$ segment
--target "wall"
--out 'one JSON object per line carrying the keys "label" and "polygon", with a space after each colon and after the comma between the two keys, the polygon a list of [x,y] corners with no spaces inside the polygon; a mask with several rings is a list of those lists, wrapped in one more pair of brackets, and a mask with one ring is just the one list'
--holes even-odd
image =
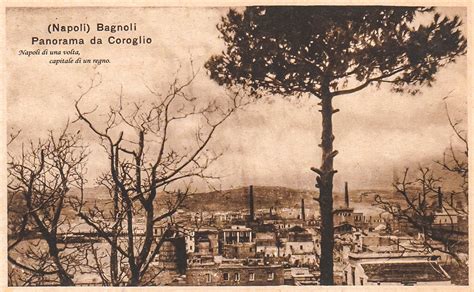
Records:
{"label": "wall", "polygon": [[[208,267],[191,268],[187,270],[186,277],[186,281],[187,285],[198,286],[198,285],[209,286],[221,285],[222,286],[244,286],[279,285],[283,285],[284,281],[283,270],[282,266],[258,266],[226,267],[224,265],[220,266]],[[273,273],[274,275],[273,280],[268,280],[268,273]],[[224,280],[224,273],[228,273],[228,280]],[[250,281],[250,274],[254,273],[254,280]],[[238,272],[239,276],[237,281],[235,275]]]}
{"label": "wall", "polygon": [[232,258],[241,259],[251,258],[256,256],[256,248],[255,243],[240,243],[238,244],[224,244],[223,249],[223,255],[225,258],[234,259]]}
{"label": "wall", "polygon": [[315,249],[315,245],[312,241],[308,241],[306,242],[286,242],[284,247],[283,250],[283,256],[298,254],[303,254],[314,253]]}

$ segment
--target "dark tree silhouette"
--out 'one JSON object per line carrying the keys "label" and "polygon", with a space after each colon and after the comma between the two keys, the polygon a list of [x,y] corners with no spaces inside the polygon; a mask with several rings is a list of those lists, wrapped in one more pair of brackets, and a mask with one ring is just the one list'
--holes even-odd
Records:
{"label": "dark tree silhouette", "polygon": [[[444,193],[441,187],[443,181],[441,177],[437,176],[433,170],[427,167],[420,167],[416,173],[415,178],[411,179],[409,169],[405,169],[404,174],[401,180],[394,183],[395,192],[399,201],[395,202],[389,200],[378,194],[375,198],[375,204],[393,217],[393,219],[406,226],[404,229],[412,229],[422,236],[422,243],[424,248],[429,251],[439,251],[448,254],[460,264],[464,264],[462,259],[458,256],[459,246],[467,236],[467,232],[459,229],[457,219],[458,216],[464,215],[462,212],[450,207],[448,200],[444,199]],[[447,222],[437,222],[436,218],[440,213]]]}
{"label": "dark tree silhouette", "polygon": [[[320,146],[322,150],[321,168],[311,168],[317,175],[316,186],[320,191],[319,201],[321,212],[321,285],[333,285],[333,252],[334,240],[332,215],[333,203],[332,195],[334,170],[333,161],[338,152],[333,147],[332,115],[339,110],[332,107],[333,97],[354,93],[371,85],[379,86],[383,83],[388,83],[394,91],[416,93],[421,85],[431,85],[438,70],[466,52],[467,42],[460,30],[461,20],[457,17],[450,19],[434,12],[432,8],[406,7],[343,7],[316,6],[312,7],[247,7],[242,12],[231,9],[217,27],[226,46],[225,52],[210,58],[206,65],[211,77],[221,85],[243,87],[256,96],[266,93],[288,96],[307,94],[320,99],[322,119],[322,134]],[[419,24],[418,16],[428,13],[433,16],[428,24]]]}
{"label": "dark tree silhouette", "polygon": [[[456,139],[460,147],[456,147],[451,143],[445,152],[442,160],[434,161],[442,169],[437,171],[432,168],[420,166],[416,174],[410,173],[408,167],[404,172],[403,177],[394,182],[395,194],[398,200],[394,202],[380,195],[375,196],[375,204],[393,217],[396,221],[421,234],[423,247],[429,251],[437,251],[445,253],[452,257],[457,263],[461,272],[456,272],[454,277],[466,280],[463,276],[468,273],[467,257],[458,255],[469,252],[466,246],[468,235],[467,228],[468,206],[468,141],[467,132],[460,127],[462,120],[456,120],[451,117],[446,106],[447,117]],[[463,285],[468,284],[464,281]]]}
{"label": "dark tree silhouette", "polygon": [[[449,201],[447,196],[445,196],[447,204],[458,213],[461,214],[468,215],[468,205],[469,201],[468,196],[469,195],[468,190],[468,154],[469,150],[467,132],[460,127],[463,121],[462,119],[456,119],[452,118],[449,112],[447,104],[446,105],[446,112],[449,123],[454,133],[455,138],[462,145],[462,149],[456,149],[451,142],[447,150],[444,152],[443,159],[435,162],[441,166],[443,170],[460,178],[459,188],[452,190],[449,194]],[[460,200],[466,202],[466,205],[458,207],[454,200],[455,198],[457,203]]]}
{"label": "dark tree silhouette", "polygon": [[[66,126],[58,135],[50,131],[48,137],[37,142],[30,141],[19,146],[9,142],[8,181],[9,202],[8,207],[9,230],[8,251],[8,259],[11,264],[10,279],[10,285],[34,285],[57,284],[64,286],[74,286],[73,276],[81,270],[81,262],[84,258],[81,249],[81,245],[73,245],[64,240],[63,234],[72,232],[74,228],[73,219],[65,214],[65,210],[70,207],[68,197],[72,189],[82,190],[84,182],[85,164],[87,156],[86,148],[82,143],[80,133],[71,133]],[[17,136],[12,136],[13,141]]]}
{"label": "dark tree silhouette", "polygon": [[[189,193],[193,191],[193,179],[208,181],[219,178],[209,173],[209,168],[222,155],[208,148],[217,130],[234,112],[246,104],[238,92],[228,95],[226,99],[199,98],[190,93],[190,87],[197,74],[193,71],[189,79],[181,82],[176,76],[165,92],[149,88],[151,98],[138,102],[126,102],[121,91],[118,106],[108,108],[105,122],[99,122],[96,110],[85,110],[84,99],[102,81],[98,77],[91,80],[91,84],[75,103],[77,121],[83,122],[98,139],[105,150],[109,163],[109,169],[98,180],[98,184],[107,187],[113,203],[112,213],[102,206],[87,207],[86,200],[78,200],[74,206],[78,216],[96,231],[110,246],[110,265],[104,266],[100,256],[95,260],[94,269],[100,276],[104,285],[125,285],[134,286],[150,284],[158,274],[151,275],[150,271],[159,252],[169,233],[165,231],[161,236],[155,233],[155,228],[166,226],[168,232],[170,225],[167,224],[180,207]],[[184,145],[172,138],[180,135],[189,135]],[[139,218],[144,218],[142,231],[137,225]],[[197,125],[188,131],[185,127],[191,123]]]}

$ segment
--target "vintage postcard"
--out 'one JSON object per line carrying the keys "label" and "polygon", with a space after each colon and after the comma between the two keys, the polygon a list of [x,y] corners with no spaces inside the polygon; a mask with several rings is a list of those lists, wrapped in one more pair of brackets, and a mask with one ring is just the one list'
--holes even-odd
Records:
{"label": "vintage postcard", "polygon": [[121,6],[37,6],[5,5],[5,165],[5,213],[3,223],[7,237],[3,262],[5,285],[13,288],[28,286],[170,286],[179,290],[205,286],[265,286],[269,289],[291,290],[293,286],[393,286],[436,286],[469,289],[468,108],[470,85],[468,54],[468,2],[454,5],[322,5],[315,3],[285,5]]}

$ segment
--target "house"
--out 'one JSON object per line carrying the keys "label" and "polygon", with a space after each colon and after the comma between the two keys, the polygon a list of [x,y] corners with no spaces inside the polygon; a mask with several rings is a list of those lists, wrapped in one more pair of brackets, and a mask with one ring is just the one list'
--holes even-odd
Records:
{"label": "house", "polygon": [[[385,229],[386,227],[386,222],[392,219],[390,217],[389,215],[382,216],[382,214],[377,215],[379,216],[375,216],[369,215],[368,217],[366,216],[364,217],[364,221],[363,225],[365,229],[367,229],[371,231],[377,228],[380,228],[380,226],[384,226]],[[401,228],[399,225],[398,228]]]}
{"label": "house", "polygon": [[210,227],[208,228],[202,228],[198,230],[194,231],[194,243],[195,251],[194,249],[195,254],[200,255],[217,255],[219,251],[219,244],[218,237],[219,233],[217,229]]}
{"label": "house", "polygon": [[347,222],[344,222],[338,225],[334,225],[334,233],[337,234],[344,234],[356,232],[357,230],[355,226]]}
{"label": "house", "polygon": [[254,238],[254,236],[251,228],[249,228],[244,225],[232,225],[230,228],[222,229],[220,236],[221,236],[223,244],[231,244],[246,243],[253,242]]}
{"label": "house", "polygon": [[223,245],[223,249],[222,254],[225,258],[232,259],[243,259],[252,258],[256,257],[256,247],[255,242],[243,242],[245,243],[225,244]]}
{"label": "house", "polygon": [[284,272],[284,281],[285,285],[305,286],[306,285],[319,285],[319,282],[317,278],[314,274],[310,272],[309,268],[298,268],[292,267],[294,268],[285,269]]}
{"label": "house", "polygon": [[250,257],[255,257],[256,252],[255,239],[255,235],[252,229],[243,225],[233,225],[229,228],[226,228],[221,230],[219,235],[222,246],[222,255],[227,258],[244,259]]}
{"label": "house", "polygon": [[277,220],[274,222],[273,223],[277,229],[281,230],[284,229],[290,229],[297,226],[299,227],[303,227],[304,225],[304,221],[301,219],[295,219],[291,218],[293,219],[285,219]]}
{"label": "house", "polygon": [[446,207],[447,208],[445,208],[441,210],[436,210],[433,215],[434,215],[433,222],[434,225],[447,226],[454,226],[458,224],[458,219],[459,213],[454,210],[454,209]]}
{"label": "house", "polygon": [[252,262],[241,260],[229,260],[223,259],[222,262],[218,262],[202,264],[193,264],[187,269],[186,276],[186,284],[193,286],[259,286],[280,285],[284,285],[284,278],[283,267],[280,265],[270,264],[266,264],[262,262]]}
{"label": "house", "polygon": [[338,208],[333,211],[333,217],[334,227],[339,226],[345,224],[349,224],[353,226],[354,226],[354,219],[353,215],[354,209],[352,208],[344,207],[340,207],[342,208]]}
{"label": "house", "polygon": [[451,285],[451,279],[447,272],[438,264],[436,256],[428,256],[418,253],[407,253],[400,252],[396,253],[369,253],[353,254],[349,255],[349,262],[344,269],[344,278],[343,282],[347,285],[403,285],[407,286],[420,285]]}
{"label": "house", "polygon": [[257,257],[275,257],[279,256],[279,249],[281,248],[274,225],[270,224],[259,224],[254,227],[255,232],[255,236],[256,252]]}
{"label": "house", "polygon": [[361,212],[354,212],[353,214],[353,218],[354,226],[359,229],[362,229],[364,224],[364,214]]}
{"label": "house", "polygon": [[289,230],[288,236],[288,240],[284,242],[284,246],[283,255],[288,257],[291,264],[299,265],[304,264],[311,265],[315,265],[317,261],[317,257],[316,252],[315,243],[313,240],[313,235],[301,227],[295,226]]}

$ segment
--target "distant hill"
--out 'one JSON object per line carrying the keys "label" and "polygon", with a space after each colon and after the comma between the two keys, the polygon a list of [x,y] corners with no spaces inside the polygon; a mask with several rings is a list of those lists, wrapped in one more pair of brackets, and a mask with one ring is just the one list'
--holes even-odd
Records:
{"label": "distant hill", "polygon": [[[300,208],[302,197],[305,201],[305,207],[309,209],[319,210],[319,205],[313,198],[320,196],[318,191],[299,190],[285,187],[271,186],[254,186],[254,206],[256,210],[261,209],[268,209],[272,207],[281,208]],[[187,197],[182,208],[182,209],[192,211],[238,211],[244,209],[248,209],[248,187],[242,187],[233,189],[192,194]],[[380,211],[373,204],[377,194],[391,201],[398,201],[391,190],[350,190],[350,206],[359,211],[378,213]],[[89,206],[96,204],[108,208],[112,208],[112,203],[110,195],[105,187],[93,187],[84,189],[84,200],[87,201]],[[344,205],[344,194],[339,192],[334,192],[334,207],[336,208]],[[159,206],[170,197],[162,194],[158,196]],[[70,194],[77,197],[80,193],[76,190],[72,190]]]}
{"label": "distant hill", "polygon": [[[272,207],[283,208],[300,208],[301,204],[301,199],[304,198],[306,208],[311,208],[315,210],[319,210],[319,205],[313,198],[320,196],[318,191],[297,190],[285,187],[265,186],[253,186],[254,198],[254,205],[255,209],[268,209]],[[236,211],[244,209],[248,209],[248,187],[241,187],[235,189],[194,194],[188,197],[185,202],[183,209],[187,210],[206,211]],[[391,191],[383,190],[354,190],[349,192],[350,202],[350,206],[360,210],[367,210],[371,209],[375,212],[376,208],[372,205],[375,200],[375,196],[379,194],[394,201],[393,195]],[[334,192],[334,207],[338,207],[344,205],[344,193]]]}
{"label": "distant hill", "polygon": [[[235,189],[194,194],[188,197],[185,202],[185,209],[192,210],[213,211],[217,210],[226,211],[236,211],[244,209],[248,209],[248,187],[241,187]],[[285,207],[289,208],[294,207],[298,208],[301,204],[301,199],[305,198],[305,205],[310,208],[316,208],[316,203],[313,199],[318,193],[314,191],[297,190],[284,187],[253,186],[254,198],[254,205],[255,209],[268,209],[272,207],[282,208]]]}

